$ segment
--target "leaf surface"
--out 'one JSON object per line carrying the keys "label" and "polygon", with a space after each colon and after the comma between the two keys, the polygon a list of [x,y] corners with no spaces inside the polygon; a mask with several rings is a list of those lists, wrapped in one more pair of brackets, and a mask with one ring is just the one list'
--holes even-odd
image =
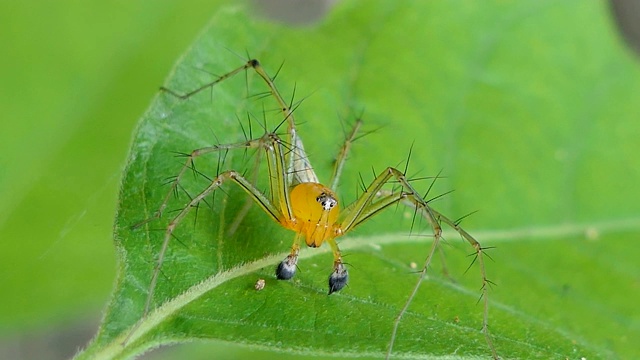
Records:
{"label": "leaf surface", "polygon": [[[526,2],[491,4],[428,2],[344,2],[318,27],[290,29],[252,18],[242,5],[217,12],[209,26],[178,63],[166,86],[184,93],[244,64],[232,51],[246,50],[266,67],[286,99],[293,99],[298,129],[318,175],[328,182],[333,160],[343,140],[343,130],[361,113],[369,134],[356,142],[339,188],[342,203],[350,203],[373,177],[371,168],[403,167],[412,147],[408,173],[416,178],[443,173],[428,197],[456,189],[434,203],[435,208],[454,219],[476,210],[462,225],[492,251],[487,271],[493,283],[489,324],[498,353],[505,358],[627,358],[633,355],[632,338],[638,337],[640,316],[632,300],[638,297],[637,247],[631,245],[640,231],[637,185],[640,171],[632,162],[639,150],[638,98],[640,77],[637,66],[617,41],[603,5],[595,2]],[[422,264],[431,243],[430,230],[407,209],[387,210],[340,241],[351,275],[349,288],[327,297],[327,280],[332,264],[329,248],[304,249],[295,281],[275,281],[273,268],[287,253],[294,235],[273,223],[256,205],[241,217],[247,198],[242,191],[229,184],[182,220],[168,250],[153,302],[154,312],[132,331],[142,314],[151,276],[167,222],[199,191],[221,170],[236,169],[250,178],[257,174],[259,189],[269,189],[264,164],[254,172],[257,153],[239,150],[198,158],[196,175],[186,177],[177,197],[172,198],[162,219],[135,231],[130,226],[153,215],[169,188],[161,183],[177,173],[185,159],[173,155],[217,143],[233,143],[263,134],[262,123],[271,131],[278,123],[277,107],[256,75],[249,70],[184,101],[160,93],[139,125],[123,180],[114,238],[120,255],[120,277],[99,334],[82,356],[127,357],[162,344],[203,339],[220,340],[299,354],[380,357],[386,352],[393,324],[416,279],[411,263]],[[451,232],[446,232],[445,262],[437,261],[400,326],[393,354],[402,358],[487,357],[491,356],[481,332],[480,275],[476,264],[470,267],[472,249]],[[259,278],[266,279],[266,288],[257,292],[253,286]],[[426,193],[430,180],[415,180],[416,186]],[[236,219],[241,219],[237,231],[228,231]]]}

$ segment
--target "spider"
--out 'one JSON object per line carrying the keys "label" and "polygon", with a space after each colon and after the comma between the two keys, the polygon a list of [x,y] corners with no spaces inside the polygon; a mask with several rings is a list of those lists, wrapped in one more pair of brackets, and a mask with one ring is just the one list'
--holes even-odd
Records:
{"label": "spider", "polygon": [[[316,248],[328,242],[333,254],[333,269],[328,278],[328,293],[332,294],[343,289],[348,283],[349,275],[336,239],[348,233],[383,210],[395,204],[402,203],[412,208],[428,222],[433,232],[433,244],[422,268],[419,279],[395,322],[388,352],[390,354],[400,320],[410,304],[426,274],[434,254],[442,237],[441,222],[451,227],[474,248],[476,259],[480,266],[482,277],[482,296],[484,300],[483,331],[493,355],[497,357],[487,330],[488,306],[486,292],[490,282],[486,277],[483,258],[484,248],[467,232],[459,226],[459,221],[453,221],[431,207],[428,200],[413,188],[405,173],[393,167],[388,167],[378,174],[373,181],[353,203],[343,206],[339,202],[336,191],[346,158],[362,122],[356,121],[340,151],[328,186],[321,183],[312,166],[297,131],[292,107],[286,103],[276,87],[273,80],[265,71],[258,60],[253,59],[213,81],[184,94],[162,87],[162,91],[180,99],[186,99],[244,71],[253,69],[266,84],[282,115],[282,121],[278,128],[286,124],[286,134],[282,136],[273,131],[265,131],[263,136],[238,143],[220,144],[196,149],[190,153],[153,218],[161,217],[171,195],[176,189],[184,173],[194,167],[194,159],[205,154],[238,149],[257,149],[265,152],[269,176],[269,191],[265,193],[238,171],[226,170],[219,173],[206,188],[193,197],[167,225],[162,246],[157,258],[148,293],[144,313],[148,313],[157,281],[169,242],[176,228],[193,207],[197,207],[199,203],[226,183],[237,184],[274,222],[295,233],[290,252],[275,268],[276,279],[287,280],[293,278],[296,272],[300,249],[303,242],[309,247]],[[392,182],[399,184],[398,190],[389,190],[382,187]]]}

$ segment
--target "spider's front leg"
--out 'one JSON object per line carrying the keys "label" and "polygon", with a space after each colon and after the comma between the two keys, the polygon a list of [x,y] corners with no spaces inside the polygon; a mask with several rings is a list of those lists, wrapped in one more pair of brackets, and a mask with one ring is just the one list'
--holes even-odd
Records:
{"label": "spider's front leg", "polygon": [[[328,283],[329,285],[329,294],[339,291],[346,286],[348,279],[348,271],[342,260],[341,254],[335,239],[331,238],[327,240],[332,248],[334,256],[334,260],[333,271],[329,277]],[[297,263],[300,249],[299,242],[300,235],[297,235],[290,254],[281,262],[278,265],[276,269],[276,277],[280,280],[289,280],[294,276],[297,269]]]}
{"label": "spider's front leg", "polygon": [[157,257],[156,264],[154,268],[144,310],[145,317],[149,312],[155,288],[170,240],[173,236],[175,230],[189,212],[194,208],[206,197],[221,187],[225,183],[230,182],[235,184],[245,191],[253,200],[257,204],[276,222],[282,222],[284,217],[278,208],[274,205],[272,201],[268,198],[250,182],[239,173],[233,170],[229,170],[221,173],[212,180],[209,186],[192,198],[178,213],[170,222],[165,229],[164,239],[159,253]]}
{"label": "spider's front leg", "polygon": [[320,247],[324,241],[330,243],[334,256],[334,269],[329,278],[329,294],[341,290],[348,282],[348,272],[342,260],[341,253],[334,238],[343,234],[342,230],[337,224],[339,212],[339,206],[337,198],[333,191],[327,187],[316,182],[302,182],[294,186],[289,195],[288,200],[292,215],[292,220],[282,225],[297,233],[291,252],[276,268],[276,275],[278,279],[289,279],[294,276],[301,242],[303,238],[309,247]]}
{"label": "spider's front leg", "polygon": [[292,278],[295,274],[297,269],[297,265],[300,247],[299,243],[300,241],[300,236],[301,235],[297,234],[291,249],[291,253],[277,266],[276,271],[276,276],[278,280],[288,280]]}
{"label": "spider's front leg", "polygon": [[347,285],[348,279],[348,273],[347,269],[345,265],[342,261],[341,253],[335,240],[335,238],[331,238],[326,241],[330,244],[332,249],[334,257],[334,270],[329,278],[329,294],[339,291]]}

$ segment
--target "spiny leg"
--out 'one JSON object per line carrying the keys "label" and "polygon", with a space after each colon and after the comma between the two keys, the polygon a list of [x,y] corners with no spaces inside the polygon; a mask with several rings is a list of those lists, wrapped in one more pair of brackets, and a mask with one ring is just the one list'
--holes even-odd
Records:
{"label": "spiny leg", "polygon": [[[493,357],[493,359],[499,359],[492,340],[488,328],[488,298],[487,294],[488,288],[491,283],[486,276],[486,270],[484,266],[484,260],[483,253],[486,248],[483,248],[478,241],[473,238],[470,234],[460,227],[458,222],[453,221],[427,205],[423,198],[412,195],[404,199],[402,202],[411,207],[417,209],[423,206],[429,207],[429,212],[433,218],[446,224],[455,230],[468,242],[473,246],[480,269],[482,278],[481,297],[484,301],[483,320],[482,330]],[[412,291],[404,305],[394,321],[394,325],[386,357],[388,359],[392,351],[400,321],[415,297],[420,286],[426,277],[430,264],[435,253],[439,248],[439,243],[441,239],[441,231],[437,235],[434,231],[434,240],[432,246],[421,270],[417,281]]]}
{"label": "spiny leg", "polygon": [[[456,230],[474,248],[481,271],[482,281],[482,296],[484,300],[483,330],[486,340],[494,358],[498,358],[488,330],[488,300],[487,293],[490,282],[486,276],[483,254],[484,248],[470,234],[460,227],[458,223],[451,220],[439,212],[430,207],[428,203],[413,187],[406,178],[404,173],[390,166],[378,176],[358,199],[344,210],[340,225],[343,233],[347,232],[384,209],[394,204],[402,202],[414,208],[427,220],[433,231],[434,241],[420,273],[418,280],[402,309],[395,320],[387,354],[387,358],[390,356],[394,343],[400,321],[417,293],[420,285],[426,276],[427,272],[442,236],[441,221]],[[402,191],[392,192],[381,188],[391,180],[396,180],[402,187]]]}
{"label": "spiny leg", "polygon": [[[430,224],[443,222],[452,228],[474,248],[482,279],[481,294],[484,304],[482,329],[485,339],[494,359],[499,359],[492,340],[488,328],[488,297],[487,292],[491,283],[486,276],[483,253],[485,249],[481,245],[478,241],[459,225],[459,223],[448,218],[428,205],[428,202],[418,195],[418,194],[404,177],[396,177],[404,188],[409,190],[402,202],[411,207],[416,209],[427,219]],[[401,319],[408,309],[418,291],[421,284],[425,278],[434,255],[438,249],[440,241],[442,237],[442,231],[438,224],[438,229],[434,229],[434,240],[432,246],[415,285],[405,304],[394,321],[394,325],[386,358],[390,356]]]}
{"label": "spiny leg", "polygon": [[241,66],[225,74],[214,80],[186,93],[182,94],[163,86],[159,89],[180,99],[187,99],[226,80],[247,69],[252,68],[263,80],[269,89],[270,94],[274,97],[283,116],[283,121],[287,121],[288,127],[287,132],[289,136],[288,143],[296,146],[301,143],[298,139],[295,124],[295,119],[293,115],[293,110],[290,105],[286,103],[275,85],[274,80],[269,76],[261,65],[259,61],[255,59],[251,59]]}
{"label": "spiny leg", "polygon": [[150,308],[158,278],[170,240],[173,236],[175,229],[192,208],[197,207],[200,202],[207,196],[223,185],[226,181],[231,181],[247,192],[254,201],[275,221],[280,223],[285,221],[283,214],[280,211],[270,200],[253,185],[236,171],[230,170],[220,174],[212,181],[208,187],[190,200],[186,205],[171,221],[166,228],[162,245],[153,272],[145,305],[143,318],[148,314]]}
{"label": "spiny leg", "polygon": [[[249,181],[232,170],[223,172],[214,179],[209,186],[198,195],[190,200],[188,204],[174,217],[165,230],[165,236],[154,269],[145,305],[143,317],[148,314],[160,271],[169,242],[177,225],[192,207],[197,207],[201,200],[220,186],[225,180],[231,180],[247,192],[254,201],[259,204],[266,213],[275,221],[281,224],[288,224],[291,220],[291,212],[288,200],[288,192],[285,182],[284,164],[285,160],[281,143],[277,135],[271,133],[267,133],[260,138],[238,143],[226,145],[221,145],[195,150],[192,154],[200,155],[204,153],[224,150],[246,148],[260,148],[265,150],[269,172],[277,178],[270,177],[271,189],[270,198],[261,192]],[[166,206],[170,195],[180,180],[183,174],[193,161],[193,157],[189,157],[187,161],[183,166],[172,187],[156,214],[161,214]]]}
{"label": "spiny leg", "polygon": [[337,156],[333,172],[331,177],[330,184],[330,189],[335,191],[339,183],[340,177],[349,152],[350,152],[352,144],[355,140],[358,132],[362,124],[362,119],[357,119],[352,128],[351,131],[346,138]]}
{"label": "spiny leg", "polygon": [[171,195],[176,193],[181,180],[188,169],[193,169],[195,159],[206,154],[243,148],[264,148],[265,135],[262,138],[254,139],[248,141],[230,144],[222,144],[196,149],[187,154],[185,154],[186,160],[179,171],[171,183],[170,189],[165,196],[161,204],[151,217],[133,225],[132,228],[136,229],[145,224],[151,221],[161,218],[171,197]]}
{"label": "spiny leg", "polygon": [[[432,213],[440,220],[455,230],[466,240],[471,244],[474,249],[482,277],[481,296],[484,305],[482,330],[491,352],[494,359],[499,359],[498,355],[493,343],[488,327],[488,290],[492,283],[487,277],[484,262],[484,252],[487,248],[481,246],[481,244],[467,232],[459,226],[459,222],[453,221],[443,215],[434,209],[431,209]],[[426,273],[426,269],[422,270]]]}
{"label": "spiny leg", "polygon": [[[241,72],[251,68],[261,77],[269,89],[269,92],[276,101],[283,117],[281,124],[287,122],[287,138],[284,142],[273,133],[274,139],[280,146],[275,147],[274,157],[267,157],[270,162],[270,175],[277,177],[277,182],[271,182],[273,195],[274,186],[278,190],[280,207],[286,218],[291,218],[291,211],[288,198],[288,189],[292,184],[292,178],[302,173],[293,169],[306,169],[307,177],[303,180],[317,180],[310,165],[301,141],[297,134],[292,106],[286,103],[275,85],[274,80],[266,72],[257,59],[251,59],[241,66],[227,73],[212,81],[184,94],[181,94],[165,87],[161,87],[162,90],[180,99],[187,99],[232,77]],[[283,144],[288,144],[291,148],[288,155],[288,161],[285,160],[285,153],[282,148]],[[275,174],[271,169],[276,170]],[[285,174],[285,176],[280,176],[280,174]],[[276,151],[280,151],[279,155]]]}
{"label": "spiny leg", "polygon": [[250,60],[242,66],[239,67],[221,76],[215,80],[211,82],[205,84],[195,89],[183,94],[177,92],[164,86],[160,87],[160,90],[170,94],[176,97],[184,100],[189,98],[194,95],[197,94],[206,89],[208,89],[225,80],[230,78],[239,73],[246,70],[251,67],[254,67],[254,60]]}
{"label": "spiny leg", "polygon": [[[226,232],[226,236],[229,237],[233,236],[239,227],[253,205],[253,201],[249,198],[247,198],[243,206],[234,219],[227,228]],[[256,152],[254,155],[254,164],[250,173],[250,179],[253,183],[257,183],[263,152]],[[244,135],[245,139],[253,139],[251,114],[247,113],[248,127],[248,135],[241,121],[238,118],[240,127]],[[266,125],[264,129],[266,132]]]}
{"label": "spiny leg", "polygon": [[[238,229],[244,219],[253,205],[253,201],[249,198],[245,203],[234,219],[230,224],[226,232],[226,236],[229,237],[233,236]],[[257,177],[260,164],[262,157],[262,153],[255,153],[255,161],[253,167],[251,171],[251,181],[255,183],[257,182]]]}

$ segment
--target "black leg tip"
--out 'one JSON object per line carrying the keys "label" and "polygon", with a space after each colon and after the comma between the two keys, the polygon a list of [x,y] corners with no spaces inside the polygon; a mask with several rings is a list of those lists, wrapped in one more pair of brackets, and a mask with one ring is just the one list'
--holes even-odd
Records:
{"label": "black leg tip", "polygon": [[348,272],[346,268],[343,264],[338,264],[335,269],[333,273],[329,276],[329,295],[340,290],[345,287],[348,281]]}
{"label": "black leg tip", "polygon": [[276,275],[277,279],[282,280],[289,280],[294,276],[297,269],[297,256],[288,255],[277,267],[276,270]]}

